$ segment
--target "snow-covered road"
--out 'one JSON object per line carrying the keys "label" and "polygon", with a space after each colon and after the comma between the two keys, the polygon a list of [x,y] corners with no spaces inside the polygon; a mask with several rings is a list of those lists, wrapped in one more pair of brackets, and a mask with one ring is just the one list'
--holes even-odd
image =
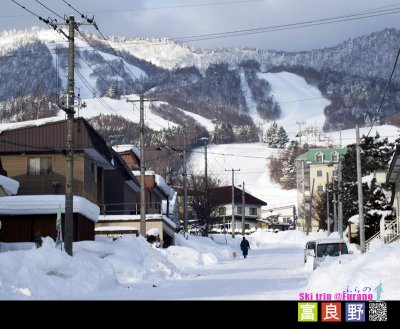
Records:
{"label": "snow-covered road", "polygon": [[297,245],[289,245],[280,246],[274,245],[267,249],[260,249],[250,250],[249,256],[246,260],[241,256],[221,263],[185,271],[188,277],[184,278],[164,280],[159,283],[155,282],[153,287],[151,283],[144,283],[121,287],[108,292],[98,293],[94,296],[85,296],[85,298],[93,299],[178,300],[186,299],[191,300],[210,300],[214,299],[225,300],[268,300],[289,299],[294,300],[298,298],[298,292],[306,285],[309,274],[303,264],[303,250]]}

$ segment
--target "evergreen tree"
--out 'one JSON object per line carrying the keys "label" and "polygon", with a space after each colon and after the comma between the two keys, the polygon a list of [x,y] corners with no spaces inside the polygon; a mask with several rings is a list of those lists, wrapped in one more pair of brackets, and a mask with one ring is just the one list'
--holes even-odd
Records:
{"label": "evergreen tree", "polygon": [[288,136],[284,128],[281,126],[278,131],[278,139],[277,144],[278,142],[278,148],[285,148],[286,144],[290,141],[289,140]]}
{"label": "evergreen tree", "polygon": [[296,141],[291,141],[287,148],[282,156],[282,173],[283,175],[281,179],[281,184],[282,188],[287,189],[292,189],[296,188],[296,175],[295,160],[298,155],[299,151],[299,143]]}
{"label": "evergreen tree", "polygon": [[268,147],[276,148],[277,146],[277,138],[279,129],[278,124],[274,121],[271,126],[267,129],[265,135],[264,142],[267,143]]}
{"label": "evergreen tree", "polygon": [[221,124],[217,124],[214,129],[213,136],[213,142],[216,144],[229,144],[235,142],[235,135],[233,131],[232,127],[229,123],[225,122]]}
{"label": "evergreen tree", "polygon": [[[378,184],[374,178],[370,184],[364,183],[362,185],[363,190],[364,208],[365,236],[368,239],[379,230],[379,223],[382,217],[382,210],[387,215],[386,211],[391,209],[390,203],[385,196],[383,190],[390,190],[390,187],[385,184]],[[393,153],[393,145],[389,143],[387,138],[382,139],[377,135],[374,137],[362,137],[360,142],[361,150],[361,168],[362,176],[366,176],[378,170],[387,170],[390,158]],[[343,217],[346,225],[347,219],[354,215],[358,214],[358,194],[357,179],[356,156],[356,144],[348,145],[348,150],[342,161],[342,176],[343,180],[342,187],[343,213]],[[390,219],[390,216],[385,218]]]}
{"label": "evergreen tree", "polygon": [[274,121],[271,126],[267,129],[265,135],[264,142],[268,144],[268,147],[275,148],[285,148],[285,147],[289,140],[287,135],[286,132],[282,126],[278,126],[278,124]]}
{"label": "evergreen tree", "polygon": [[384,187],[380,186],[376,183],[376,179],[373,179],[368,189],[367,199],[365,203],[365,234],[366,240],[380,230],[380,222],[382,218],[389,220],[393,220],[394,218],[392,210],[392,207],[389,203],[384,192]]}

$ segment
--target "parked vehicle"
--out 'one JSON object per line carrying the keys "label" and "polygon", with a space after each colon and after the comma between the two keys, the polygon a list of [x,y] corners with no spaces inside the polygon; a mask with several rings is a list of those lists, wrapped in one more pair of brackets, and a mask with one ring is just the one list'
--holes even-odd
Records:
{"label": "parked vehicle", "polygon": [[344,254],[349,254],[347,246],[343,239],[330,239],[328,238],[326,239],[317,240],[314,253],[314,258],[313,269],[315,269],[319,266],[326,256],[334,257],[338,257]]}
{"label": "parked vehicle", "polygon": [[[309,240],[311,241],[307,241],[307,242],[304,249],[304,263],[308,262],[307,261],[308,256],[314,256],[316,253],[315,249],[316,243],[316,241],[314,240]],[[313,251],[313,255],[312,253],[311,251]]]}

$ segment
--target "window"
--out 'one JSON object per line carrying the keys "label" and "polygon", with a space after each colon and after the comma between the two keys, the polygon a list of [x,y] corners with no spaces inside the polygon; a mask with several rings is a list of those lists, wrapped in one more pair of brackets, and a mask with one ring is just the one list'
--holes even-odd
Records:
{"label": "window", "polygon": [[237,206],[237,214],[242,214],[242,210],[243,210],[241,206]]}
{"label": "window", "polygon": [[338,154],[337,153],[333,153],[332,156],[332,162],[338,162]]}
{"label": "window", "polygon": [[317,187],[317,191],[319,192],[323,192],[323,187],[324,186],[320,185]]}
{"label": "window", "polygon": [[250,208],[249,211],[250,215],[255,216],[257,215],[257,208]]}
{"label": "window", "polygon": [[320,153],[316,155],[316,162],[323,162],[323,154]]}
{"label": "window", "polygon": [[317,176],[320,177],[322,177],[322,170],[318,170],[317,172]]}
{"label": "window", "polygon": [[248,230],[250,229],[250,224],[245,224],[245,229]]}
{"label": "window", "polygon": [[332,176],[335,177],[339,176],[338,175],[338,171],[337,170],[333,170],[332,172]]}
{"label": "window", "polygon": [[52,172],[52,164],[51,157],[38,157],[36,158],[28,158],[28,175],[31,176],[46,175],[50,175]]}
{"label": "window", "polygon": [[219,215],[226,215],[226,207],[220,207],[219,210]]}

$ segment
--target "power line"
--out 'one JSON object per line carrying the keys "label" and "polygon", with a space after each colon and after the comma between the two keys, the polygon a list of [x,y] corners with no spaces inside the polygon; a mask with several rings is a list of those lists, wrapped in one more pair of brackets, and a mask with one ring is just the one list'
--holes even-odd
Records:
{"label": "power line", "polygon": [[65,22],[67,22],[67,18],[66,20],[65,17],[62,17],[58,14],[42,3],[38,0],[34,0],[46,9],[48,10],[55,15],[61,19]]}
{"label": "power line", "polygon": [[215,39],[248,35],[255,34],[272,32],[285,30],[289,30],[313,26],[316,26],[330,24],[341,22],[357,20],[380,16],[383,16],[398,13],[400,12],[400,7],[395,8],[379,10],[374,13],[372,11],[360,13],[350,14],[327,18],[299,22],[293,23],[276,25],[264,27],[229,31],[223,32],[204,34],[182,37],[171,38],[178,42],[191,42]]}
{"label": "power line", "polygon": [[78,51],[75,51],[75,52],[78,56],[92,71],[108,85],[111,86],[111,83],[109,82],[100,74],[88,63]]}
{"label": "power line", "polygon": [[[96,29],[112,51],[115,56],[120,60],[122,64],[128,71],[132,76],[132,77],[140,83],[140,81],[126,64],[124,60],[120,57],[116,51],[110,44],[107,39],[100,30],[98,26],[94,20],[94,16],[91,20],[85,15],[79,11],[66,1],[64,0],[62,1],[72,8],[80,14],[82,18],[86,20],[89,23],[93,25],[95,29]],[[142,87],[143,89],[143,84]]]}
{"label": "power line", "polygon": [[34,16],[35,16],[41,20],[43,21],[43,18],[29,9],[22,5],[16,1],[14,0],[10,0],[20,7],[28,12]]}
{"label": "power line", "polygon": [[373,119],[371,127],[367,135],[367,137],[368,137],[376,121],[377,116],[380,112],[381,110],[386,96],[390,85],[396,68],[400,54],[400,47],[397,53],[396,59],[391,72],[390,77],[387,84],[382,98],[379,106],[376,112],[375,118]]}
{"label": "power line", "polygon": [[[83,75],[79,70],[75,69],[75,71],[82,82],[88,89],[88,90],[93,92],[96,90]],[[102,104],[105,109],[109,111],[113,114],[119,115],[104,99],[100,98],[97,96],[94,97]]]}

